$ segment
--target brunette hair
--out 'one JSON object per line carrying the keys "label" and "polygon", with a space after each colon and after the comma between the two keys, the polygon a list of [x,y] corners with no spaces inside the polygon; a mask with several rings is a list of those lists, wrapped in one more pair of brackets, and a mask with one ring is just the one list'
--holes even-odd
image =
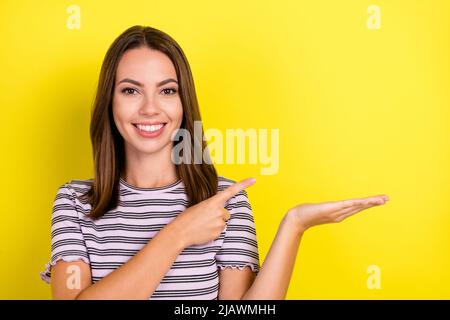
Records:
{"label": "brunette hair", "polygon": [[[180,98],[183,108],[183,118],[180,128],[186,129],[190,134],[192,147],[200,142],[194,142],[194,121],[201,121],[200,113],[193,78],[187,58],[178,43],[166,33],[152,27],[136,25],[129,28],[116,38],[107,51],[101,68],[97,90],[91,115],[90,132],[93,153],[94,167],[94,180],[91,188],[82,197],[91,204],[91,211],[88,216],[94,219],[102,217],[107,211],[116,207],[119,199],[119,186],[120,178],[124,168],[125,155],[123,138],[115,125],[112,114],[112,100],[115,84],[116,71],[120,59],[126,50],[142,47],[146,47],[162,52],[170,58],[175,68],[178,80]],[[217,193],[218,177],[214,165],[203,161],[199,164],[187,163],[176,164],[176,171],[179,179],[183,181],[188,200],[188,206],[194,205],[212,196]],[[206,142],[201,138],[202,156],[207,148]]]}

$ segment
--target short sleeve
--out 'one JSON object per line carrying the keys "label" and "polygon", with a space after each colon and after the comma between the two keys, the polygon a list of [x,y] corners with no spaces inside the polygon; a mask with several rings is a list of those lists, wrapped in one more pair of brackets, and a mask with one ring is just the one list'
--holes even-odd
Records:
{"label": "short sleeve", "polygon": [[248,199],[247,192],[242,190],[229,200],[225,207],[230,213],[230,218],[227,222],[224,241],[222,246],[216,254],[216,259],[218,268],[223,269],[227,267],[242,269],[248,265],[254,272],[258,273],[260,268],[259,261],[259,257],[255,226],[251,206]]}
{"label": "short sleeve", "polygon": [[50,284],[51,276],[51,267],[55,265],[59,260],[63,260],[69,262],[81,260],[89,264],[89,259],[83,235],[81,231],[79,217],[78,213],[76,209],[75,194],[67,183],[59,188],[53,203],[51,223],[51,257],[50,262],[45,265],[45,270],[40,273],[41,279]]}

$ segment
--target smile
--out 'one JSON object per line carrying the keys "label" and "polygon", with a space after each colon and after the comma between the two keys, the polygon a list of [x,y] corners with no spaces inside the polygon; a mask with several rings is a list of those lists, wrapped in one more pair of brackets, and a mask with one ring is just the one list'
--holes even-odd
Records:
{"label": "smile", "polygon": [[141,136],[149,138],[150,137],[155,137],[160,135],[163,130],[164,126],[165,128],[166,123],[145,124],[136,123],[132,125],[136,128],[138,134],[142,135]]}
{"label": "smile", "polygon": [[150,125],[134,124],[136,128],[137,127],[140,130],[148,132],[153,132],[157,131],[162,128],[165,124],[161,124],[163,123],[155,125]]}

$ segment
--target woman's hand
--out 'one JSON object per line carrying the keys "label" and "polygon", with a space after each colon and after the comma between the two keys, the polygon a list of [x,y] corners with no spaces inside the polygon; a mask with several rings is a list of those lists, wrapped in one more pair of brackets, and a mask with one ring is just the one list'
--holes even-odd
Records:
{"label": "woman's hand", "polygon": [[385,204],[390,198],[386,195],[377,195],[375,196],[337,201],[318,203],[308,203],[299,205],[289,210],[286,215],[286,219],[297,228],[299,232],[303,232],[314,226],[322,224],[339,222],[356,213],[374,206]]}
{"label": "woman's hand", "polygon": [[172,222],[176,226],[180,236],[183,240],[185,247],[206,243],[218,238],[226,226],[226,222],[230,217],[230,213],[224,207],[226,202],[240,191],[254,184],[256,179],[248,178],[229,186],[224,190],[209,198],[187,209],[175,218]]}

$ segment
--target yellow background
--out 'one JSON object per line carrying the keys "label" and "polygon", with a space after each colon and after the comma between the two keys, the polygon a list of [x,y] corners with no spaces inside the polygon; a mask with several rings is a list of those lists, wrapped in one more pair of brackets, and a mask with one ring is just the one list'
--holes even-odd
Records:
{"label": "yellow background", "polygon": [[[254,175],[258,182],[248,190],[254,214],[261,261],[265,258],[280,221],[287,209],[302,202],[320,202],[387,193],[391,199],[386,205],[372,208],[337,224],[318,226],[306,232],[301,243],[287,299],[337,299],[450,298],[450,206],[449,202],[450,82],[450,1],[365,1],[361,0],[321,1],[151,1],[2,1],[0,7],[1,124],[0,128],[1,170],[0,299],[50,299],[50,288],[38,277],[50,257],[50,221],[52,204],[58,186],[70,179],[92,178],[91,147],[89,137],[90,110],[103,57],[114,38],[131,25],[140,24],[153,26],[173,36],[185,51],[192,68],[205,128],[278,128],[280,133],[280,164],[278,175],[260,176],[261,165],[218,165],[219,174],[236,180]],[[366,26],[368,6],[377,4],[381,10],[381,30],[371,30]],[[378,265],[381,270],[381,289],[369,290],[366,285],[368,265]],[[81,10],[81,29],[67,29],[67,6],[77,4]]]}

